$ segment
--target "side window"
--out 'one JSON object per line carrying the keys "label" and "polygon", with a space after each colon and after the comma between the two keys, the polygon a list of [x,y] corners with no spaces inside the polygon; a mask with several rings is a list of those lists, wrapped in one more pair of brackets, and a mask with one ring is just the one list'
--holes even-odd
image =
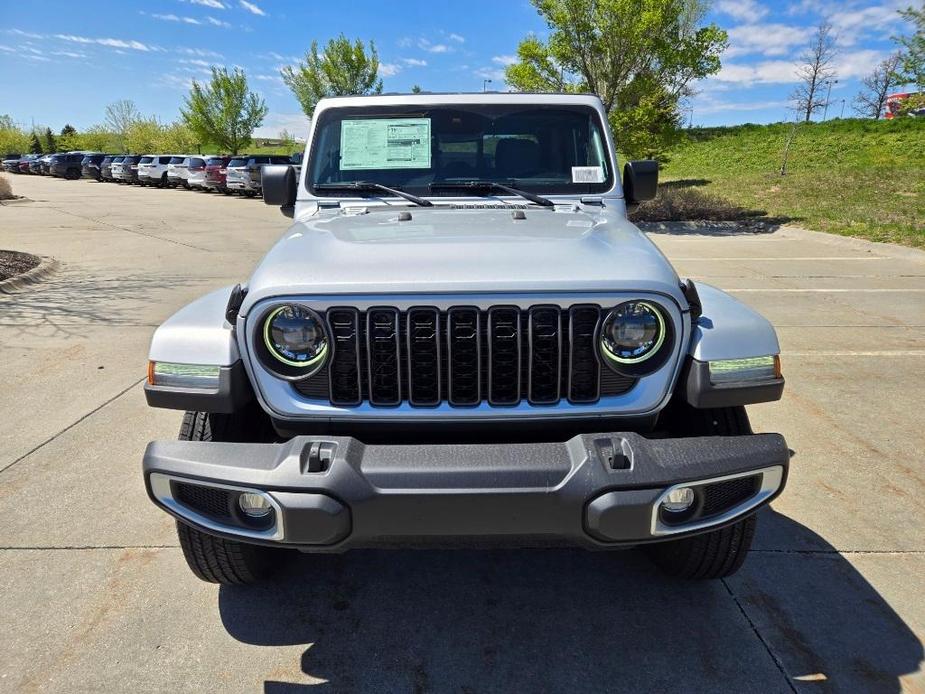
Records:
{"label": "side window", "polygon": [[162,156],[158,160],[161,165],[164,165],[170,162],[170,157],[166,157]]}

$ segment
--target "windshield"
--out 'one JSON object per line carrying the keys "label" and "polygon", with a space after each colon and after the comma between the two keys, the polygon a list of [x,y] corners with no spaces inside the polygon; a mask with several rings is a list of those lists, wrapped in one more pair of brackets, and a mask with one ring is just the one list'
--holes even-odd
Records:
{"label": "windshield", "polygon": [[247,159],[243,158],[235,158],[230,160],[227,166],[230,168],[233,167],[241,167],[247,165]]}
{"label": "windshield", "polygon": [[150,156],[143,156],[139,161],[140,164],[148,164],[152,163],[154,158]]}
{"label": "windshield", "polygon": [[315,185],[357,181],[377,183],[418,195],[465,195],[464,191],[441,186],[430,187],[431,183],[495,181],[540,194],[581,194],[606,192],[612,187],[613,177],[599,117],[594,109],[579,106],[457,105],[438,106],[394,106],[328,109],[321,114],[310,153],[307,186],[317,196],[345,196],[344,190],[317,190]]}

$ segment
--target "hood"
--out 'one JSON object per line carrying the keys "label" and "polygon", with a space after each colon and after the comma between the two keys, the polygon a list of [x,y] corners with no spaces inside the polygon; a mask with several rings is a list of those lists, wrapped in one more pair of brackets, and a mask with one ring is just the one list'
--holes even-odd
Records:
{"label": "hood", "polygon": [[262,260],[251,277],[242,313],[259,300],[272,296],[298,294],[395,294],[615,291],[626,290],[662,292],[680,299],[678,276],[661,252],[625,217],[600,207],[559,206],[553,208],[492,208],[465,205],[424,208],[377,206],[322,212],[295,224]]}

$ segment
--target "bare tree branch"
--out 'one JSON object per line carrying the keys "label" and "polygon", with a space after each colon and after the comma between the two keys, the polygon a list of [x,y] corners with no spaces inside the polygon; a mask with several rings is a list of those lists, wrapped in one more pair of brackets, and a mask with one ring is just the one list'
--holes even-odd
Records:
{"label": "bare tree branch", "polygon": [[856,113],[864,117],[878,119],[883,115],[886,104],[886,99],[892,89],[898,85],[897,72],[902,61],[902,55],[898,52],[890,55],[875,67],[871,73],[861,80],[864,89],[855,96],[853,107]]}
{"label": "bare tree branch", "polygon": [[801,83],[791,94],[790,98],[805,122],[809,122],[813,114],[826,105],[824,90],[827,83],[836,81],[836,73],[833,63],[837,53],[832,25],[826,20],[818,26],[808,51],[800,57],[801,65],[796,71]]}

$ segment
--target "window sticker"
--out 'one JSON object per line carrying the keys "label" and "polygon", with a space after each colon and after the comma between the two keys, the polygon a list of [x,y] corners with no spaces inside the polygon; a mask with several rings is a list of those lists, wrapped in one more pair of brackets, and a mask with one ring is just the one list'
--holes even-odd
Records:
{"label": "window sticker", "polygon": [[572,183],[603,183],[605,179],[603,168],[600,166],[572,166]]}
{"label": "window sticker", "polygon": [[431,118],[397,118],[393,119],[370,119],[342,120],[341,127],[340,170],[431,168]]}

